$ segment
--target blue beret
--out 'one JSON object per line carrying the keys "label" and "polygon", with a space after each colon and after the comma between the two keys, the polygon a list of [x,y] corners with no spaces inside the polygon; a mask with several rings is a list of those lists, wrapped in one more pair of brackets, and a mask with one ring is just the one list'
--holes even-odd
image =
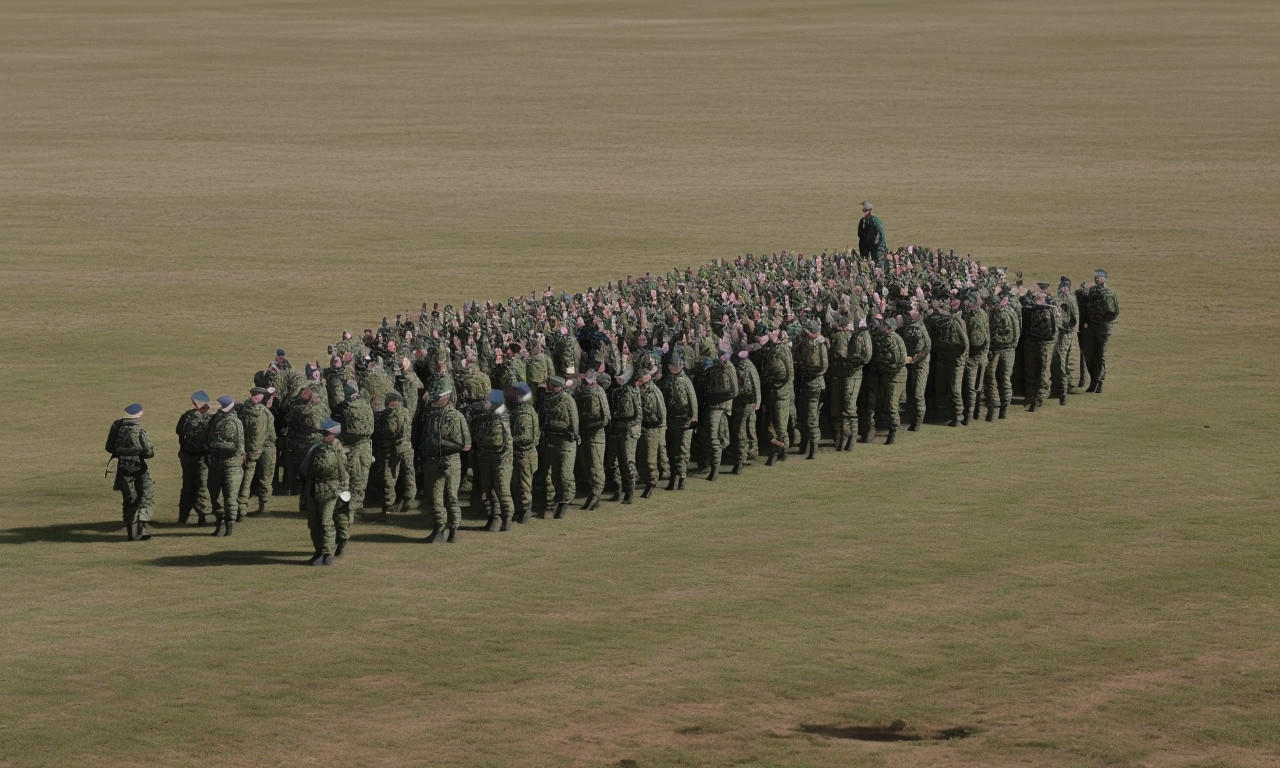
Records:
{"label": "blue beret", "polygon": [[336,435],[341,432],[341,425],[332,419],[327,419],[322,422],[321,427],[322,430]]}
{"label": "blue beret", "polygon": [[143,408],[141,404],[137,403],[129,404],[125,409],[125,418],[139,418],[143,413]]}
{"label": "blue beret", "polygon": [[208,394],[202,390],[200,390],[193,393],[191,397],[192,402],[199,405],[206,404],[211,400]]}

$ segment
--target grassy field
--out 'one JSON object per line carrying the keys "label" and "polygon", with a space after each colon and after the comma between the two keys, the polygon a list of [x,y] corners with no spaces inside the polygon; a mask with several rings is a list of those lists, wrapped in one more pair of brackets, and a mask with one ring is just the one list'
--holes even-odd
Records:
{"label": "grassy field", "polygon": [[[11,352],[0,367],[0,765],[879,766],[1271,767],[1280,763],[1279,362],[1280,6],[1270,2],[401,2],[6,2],[0,5],[0,329]],[[304,521],[284,514],[245,523],[227,540],[175,526],[179,472],[173,426],[193,389],[242,395],[279,345],[301,362],[338,337],[425,302],[506,297],[550,284],[568,289],[748,252],[846,248],[861,199],[874,200],[892,243],[949,247],[1048,281],[1107,268],[1123,305],[1105,394],[957,431],[930,425],[895,444],[748,472],[636,504],[530,524],[503,536],[464,531],[455,547],[423,547],[421,515],[357,528],[351,555],[335,569],[297,568],[310,550]],[[124,544],[102,447],[109,422],[136,399],[155,442],[160,526],[150,543]],[[871,742],[843,737],[900,719],[919,741]],[[977,732],[960,740],[933,737],[960,726]]]}

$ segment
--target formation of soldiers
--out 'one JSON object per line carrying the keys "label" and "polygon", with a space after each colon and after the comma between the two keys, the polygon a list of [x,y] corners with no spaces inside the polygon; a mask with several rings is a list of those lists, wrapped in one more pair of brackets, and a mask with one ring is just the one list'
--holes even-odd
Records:
{"label": "formation of soldiers", "polygon": [[[423,306],[355,336],[347,331],[328,350],[327,366],[316,360],[294,368],[282,351],[255,378],[249,397],[241,402],[196,392],[176,428],[184,477],[178,522],[214,523],[213,534],[227,536],[243,517],[266,513],[270,495],[297,495],[310,523],[316,566],[329,564],[346,549],[354,516],[369,504],[386,516],[406,512],[419,494],[433,524],[428,542],[454,542],[462,517],[460,498],[469,492],[472,511],[484,511],[491,531],[504,531],[535,516],[561,519],[582,494],[584,510],[649,498],[665,480],[666,491],[682,492],[691,471],[715,482],[724,467],[735,476],[761,458],[771,467],[792,452],[815,460],[827,436],[838,453],[883,437],[892,446],[903,420],[916,432],[931,414],[952,428],[1006,417],[1014,395],[1015,369],[1021,369],[1027,411],[1078,391],[1102,392],[1109,337],[1120,308],[1103,269],[1073,289],[1070,279],[1030,286],[968,256],[913,246],[888,253],[881,225],[864,203],[870,241],[858,252],[748,256],[658,275],[629,277],[571,295],[548,288],[505,301]],[[123,512],[132,537],[144,535],[150,504],[139,491]]]}

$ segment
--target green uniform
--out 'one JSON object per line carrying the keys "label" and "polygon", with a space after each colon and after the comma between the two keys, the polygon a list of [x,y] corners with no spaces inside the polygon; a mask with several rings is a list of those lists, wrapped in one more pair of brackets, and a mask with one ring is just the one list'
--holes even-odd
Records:
{"label": "green uniform", "polygon": [[268,408],[261,403],[254,403],[251,399],[240,402],[237,412],[244,428],[245,454],[243,476],[238,496],[238,503],[241,510],[246,509],[251,495],[257,497],[261,509],[265,509],[270,488],[270,479],[274,475],[275,459],[275,434],[274,417]]}
{"label": "green uniform", "polygon": [[768,412],[769,434],[761,437],[771,442],[770,453],[784,453],[788,442],[788,423],[794,404],[794,364],[790,350],[786,345],[771,341],[762,351],[760,372],[764,396],[763,403]]}
{"label": "green uniform", "polygon": [[641,477],[647,485],[656,485],[659,479],[659,448],[665,442],[666,422],[666,409],[662,393],[654,382],[650,381],[640,386],[641,416],[641,434],[637,449],[637,465]]}
{"label": "green uniform", "polygon": [[504,526],[512,517],[512,498],[510,490],[512,470],[512,456],[513,446],[508,414],[504,406],[496,410],[488,410],[480,414],[474,419],[471,430],[474,443],[473,451],[476,461],[476,480],[481,498],[488,500],[496,499],[496,507],[489,515],[491,525],[495,517],[499,515]]}
{"label": "green uniform", "polygon": [[821,336],[812,337],[809,333],[802,333],[793,350],[793,357],[796,385],[798,421],[803,445],[816,445],[820,437],[820,407],[822,395],[826,385],[825,376],[829,366],[829,358],[826,339]]}
{"label": "green uniform", "polygon": [[423,465],[424,481],[424,498],[432,518],[434,531],[437,535],[446,529],[453,531],[461,524],[461,508],[458,495],[461,484],[461,467],[460,454],[471,448],[471,436],[465,418],[451,403],[441,408],[430,407],[421,416],[421,432],[416,451]]}
{"label": "green uniform", "polygon": [[337,535],[335,516],[340,491],[348,488],[349,477],[346,468],[345,449],[337,439],[327,442],[315,442],[310,445],[299,466],[303,474],[303,502],[315,555],[331,555],[336,547]]}
{"label": "green uniform", "polygon": [[1075,346],[1079,324],[1079,311],[1075,296],[1069,291],[1059,291],[1058,298],[1060,318],[1059,330],[1053,356],[1051,394],[1060,398],[1075,390],[1076,373],[1072,366],[1073,350]]}
{"label": "green uniform", "polygon": [[883,327],[871,331],[873,349],[872,360],[869,366],[868,396],[859,412],[859,434],[865,439],[877,429],[876,414],[885,414],[888,420],[887,427],[892,433],[901,425],[898,406],[907,380],[906,360],[907,352],[906,344],[898,334]]}
{"label": "green uniform", "polygon": [[990,340],[989,335],[989,318],[987,312],[979,306],[973,309],[966,308],[963,315],[966,323],[966,331],[969,344],[969,350],[965,365],[962,393],[964,413],[972,413],[976,418],[985,382],[985,374],[987,367]]}
{"label": "green uniform", "polygon": [[967,412],[964,400],[964,386],[965,372],[969,356],[967,325],[961,313],[937,312],[928,316],[926,322],[934,353],[935,402],[940,413],[949,413],[953,421],[959,421]]}
{"label": "green uniform", "polygon": [[[906,367],[906,409],[914,426],[924,421],[926,412],[925,392],[930,369],[931,338],[922,319],[907,324],[897,331],[905,343],[908,356],[913,359]],[[896,414],[898,403],[889,403],[888,407]]]}
{"label": "green uniform", "polygon": [[223,522],[240,520],[239,494],[242,482],[245,453],[244,428],[239,418],[232,412],[220,412],[213,415],[210,421],[207,443],[209,470],[209,491],[214,519]]}
{"label": "green uniform", "polygon": [[[577,461],[581,470],[581,475],[586,481],[589,496],[598,498],[604,493],[605,481],[606,428],[611,418],[611,413],[606,391],[596,384],[582,381],[574,389],[573,397],[578,410],[580,442],[577,453]],[[548,486],[547,503],[552,503],[552,488]]]}
{"label": "green uniform", "polygon": [[1032,305],[1028,310],[1028,319],[1024,326],[1024,333],[1027,338],[1026,347],[1026,358],[1024,362],[1025,384],[1024,390],[1026,402],[1039,407],[1049,395],[1051,387],[1051,370],[1060,322],[1060,315],[1056,306],[1050,303]]}
{"label": "green uniform", "polygon": [[729,422],[730,433],[729,450],[729,458],[736,465],[754,459],[757,451],[756,421],[762,400],[762,392],[759,375],[754,363],[747,357],[739,355],[734,364],[738,379],[738,394],[734,400]]}
{"label": "green uniform", "polygon": [[105,447],[106,451],[117,459],[116,475],[113,489],[119,491],[122,497],[122,517],[125,525],[131,529],[139,523],[149,522],[152,518],[154,509],[154,487],[146,461],[154,457],[154,448],[144,428],[134,419],[121,418],[115,421],[110,428]]}
{"label": "green uniform", "polygon": [[604,459],[607,485],[611,485],[628,495],[633,493],[636,479],[636,451],[641,430],[641,402],[639,389],[631,383],[620,386],[615,386],[608,391],[610,418],[606,432],[606,447]]}
{"label": "green uniform", "polygon": [[374,413],[380,412],[385,406],[385,396],[393,387],[392,379],[387,374],[382,365],[376,362],[371,362],[365,371],[357,371],[356,377],[361,395],[366,401]]}
{"label": "green uniform", "polygon": [[857,229],[860,255],[865,259],[876,259],[885,255],[887,250],[884,227],[881,220],[874,215],[860,217]]}
{"label": "green uniform", "polygon": [[406,407],[402,405],[386,408],[375,416],[375,427],[371,442],[380,472],[383,495],[382,509],[385,514],[395,509],[405,510],[417,493],[414,468],[414,451],[412,440],[411,417]]}
{"label": "green uniform", "polygon": [[287,412],[286,420],[285,486],[290,494],[298,493],[302,480],[299,471],[301,462],[319,432],[323,419],[317,409],[316,404],[302,400],[296,400]]}
{"label": "green uniform", "polygon": [[511,491],[518,521],[522,521],[532,508],[533,497],[532,490],[533,476],[537,468],[537,457],[540,432],[537,413],[531,402],[516,402],[512,407],[509,418],[513,446]]}
{"label": "green uniform", "polygon": [[340,437],[345,448],[351,500],[340,507],[338,514],[339,540],[346,541],[346,533],[354,519],[354,515],[363,509],[373,460],[372,437],[375,427],[375,415],[370,403],[361,394],[346,402],[336,419],[342,426]]}
{"label": "green uniform", "polygon": [[208,411],[192,408],[182,414],[175,428],[179,443],[179,457],[182,473],[182,482],[179,505],[179,523],[186,523],[193,510],[202,523],[210,509],[208,486],[208,466],[205,460],[206,447],[205,442],[210,417]]}
{"label": "green uniform", "polygon": [[691,444],[691,426],[698,414],[698,403],[694,386],[683,370],[676,373],[666,372],[658,385],[665,399],[666,421],[665,436],[670,476],[674,482],[686,477]]}
{"label": "green uniform", "polygon": [[1100,385],[1106,376],[1106,354],[1114,322],[1119,318],[1119,304],[1115,292],[1104,284],[1090,289],[1087,313],[1087,327],[1085,337],[1086,342],[1082,353],[1094,386]]}
{"label": "green uniform", "polygon": [[1020,336],[1020,313],[1011,305],[995,306],[991,311],[990,320],[991,335],[989,345],[990,350],[986,375],[986,386],[985,399],[989,410],[997,407],[1006,409],[1012,398],[1012,372],[1014,359]]}
{"label": "green uniform", "polygon": [[579,437],[578,411],[573,399],[562,391],[552,393],[548,389],[538,409],[542,440],[541,449],[544,454],[547,468],[551,476],[547,484],[549,500],[553,503],[571,503],[575,496],[574,465]]}

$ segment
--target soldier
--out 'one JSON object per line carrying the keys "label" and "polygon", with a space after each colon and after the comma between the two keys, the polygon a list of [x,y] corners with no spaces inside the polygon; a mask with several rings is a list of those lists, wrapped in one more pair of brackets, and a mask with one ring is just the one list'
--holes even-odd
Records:
{"label": "soldier", "polygon": [[117,461],[116,474],[113,489],[120,491],[122,498],[122,515],[129,541],[148,540],[151,536],[147,524],[152,518],[154,506],[154,488],[146,461],[154,457],[154,448],[139,420],[144,411],[140,404],[134,403],[126,407],[123,417],[112,423],[104,449]]}
{"label": "soldier", "polygon": [[1089,376],[1085,351],[1086,345],[1088,310],[1088,301],[1090,290],[1090,285],[1088,279],[1082,279],[1078,284],[1074,293],[1078,315],[1077,343],[1079,367],[1078,380],[1075,384],[1079,390],[1083,390],[1089,385]]}
{"label": "soldier", "polygon": [[880,219],[872,214],[873,204],[864,200],[861,205],[862,216],[858,223],[857,232],[859,243],[859,250],[863,259],[876,260],[885,256],[887,252],[884,227]]}
{"label": "soldier", "polygon": [[761,365],[760,373],[769,428],[768,435],[761,435],[761,449],[766,436],[770,442],[767,466],[773,466],[775,460],[786,460],[788,421],[793,401],[794,364],[791,353],[787,346],[779,341],[779,331],[767,329],[763,324],[757,333],[762,334]]}
{"label": "soldier", "polygon": [[[902,337],[907,349],[908,361],[906,369],[906,410],[912,418],[907,430],[913,432],[918,430],[926,415],[926,404],[925,393],[930,367],[931,339],[922,317],[917,318],[900,326],[897,332]],[[913,312],[913,307],[910,301],[900,301],[899,306],[904,313]],[[898,406],[895,401],[887,404],[890,409],[896,413]]]}
{"label": "soldier", "polygon": [[699,426],[708,455],[710,467],[708,481],[714,481],[718,476],[724,450],[729,442],[729,420],[734,400],[738,394],[738,377],[736,368],[729,362],[730,355],[726,352],[718,354],[719,350],[709,339],[703,344],[704,396],[699,398],[703,416]]}
{"label": "soldier", "polygon": [[1039,282],[1037,291],[1028,293],[1023,302],[1029,303],[1024,330],[1027,339],[1025,367],[1025,398],[1030,413],[1042,406],[1045,399],[1050,393],[1052,359],[1061,320],[1057,308],[1047,294],[1049,282]]}
{"label": "soldier", "polygon": [[1119,316],[1120,310],[1117,295],[1106,283],[1108,274],[1104,269],[1095,270],[1094,286],[1089,293],[1087,321],[1087,332],[1088,348],[1085,353],[1088,360],[1088,370],[1092,380],[1086,392],[1101,393],[1103,382],[1106,376],[1106,353],[1113,325]]}
{"label": "soldier", "polygon": [[493,366],[490,378],[493,387],[504,391],[511,388],[516,384],[524,381],[525,373],[523,361],[519,358],[520,346],[516,343],[511,343],[505,349],[501,346],[495,347],[493,354]]}
{"label": "soldier", "polygon": [[209,490],[215,522],[213,535],[231,536],[234,523],[244,519],[238,502],[245,458],[244,428],[240,420],[234,413],[236,402],[231,396],[225,395],[218,398],[219,411],[210,418],[207,441],[207,459],[209,467]]}
{"label": "soldier", "polygon": [[551,481],[548,485],[548,496],[554,491],[555,506],[554,519],[561,519],[575,496],[574,465],[579,437],[578,412],[573,398],[563,392],[567,382],[557,374],[546,379],[546,392],[538,411],[542,442],[541,447],[551,474]]}
{"label": "soldier", "polygon": [[696,428],[699,408],[694,386],[684,370],[684,353],[674,349],[667,357],[667,372],[658,383],[664,397],[667,418],[665,436],[669,465],[669,477],[667,490],[683,490],[686,477],[690,452],[692,430]]}
{"label": "soldier", "polygon": [[1021,336],[1020,314],[1010,303],[1011,291],[1006,285],[998,297],[996,306],[991,309],[989,322],[990,336],[989,345],[990,351],[986,377],[985,398],[987,406],[986,422],[992,421],[995,409],[999,407],[999,418],[1004,419],[1012,396],[1012,371],[1015,353]]}
{"label": "soldier", "polygon": [[524,382],[519,382],[506,392],[513,448],[512,475],[511,483],[515,514],[515,523],[524,524],[532,507],[532,480],[537,467],[537,452],[540,436],[538,417],[532,404],[533,396],[529,385]]}
{"label": "soldier", "polygon": [[761,405],[761,389],[759,375],[754,363],[750,359],[746,343],[737,345],[735,358],[733,362],[738,380],[738,393],[733,402],[729,420],[730,439],[729,444],[729,453],[733,465],[732,474],[739,475],[745,463],[754,458],[755,440],[755,424]]}
{"label": "soldier", "polygon": [[420,417],[414,437],[417,458],[422,462],[424,477],[424,498],[432,517],[433,529],[426,539],[429,544],[438,541],[455,542],[457,529],[461,521],[461,509],[458,498],[461,481],[461,464],[460,455],[471,451],[471,436],[465,418],[451,403],[452,391],[446,388],[444,380],[435,383],[428,396],[431,400]]}
{"label": "soldier", "polygon": [[359,391],[348,385],[344,390],[346,401],[340,413],[334,415],[342,427],[340,438],[346,452],[349,491],[351,495],[349,502],[339,506],[335,520],[339,545],[349,537],[349,528],[356,515],[363,509],[373,460],[372,437],[375,426],[375,413]]}
{"label": "soldier", "polygon": [[965,297],[963,315],[966,325],[966,333],[969,345],[969,351],[966,359],[962,392],[964,411],[963,425],[968,426],[971,412],[974,419],[979,417],[990,343],[989,316],[982,306],[980,297],[974,292]]}
{"label": "soldier", "polygon": [[318,411],[314,393],[309,388],[298,392],[298,396],[288,410],[286,416],[286,467],[284,488],[288,495],[294,495],[300,492],[302,479],[298,471],[302,460],[313,442],[324,420]]}
{"label": "soldier", "polygon": [[512,468],[512,437],[503,392],[495,389],[490,392],[486,411],[476,416],[471,427],[475,450],[476,478],[480,497],[490,506],[487,527],[489,531],[508,531],[512,515],[512,499],[510,491]]}
{"label": "soldier", "polygon": [[290,362],[287,358],[284,349],[281,348],[276,350],[276,355],[272,363],[280,372],[291,370],[292,367]]}
{"label": "soldier", "polygon": [[362,393],[370,407],[375,413],[385,408],[385,394],[393,389],[392,382],[379,362],[370,358],[363,358],[356,363],[356,379],[359,391]]}
{"label": "soldier", "polygon": [[666,422],[666,409],[663,395],[652,379],[654,368],[652,358],[647,352],[643,351],[637,355],[637,367],[644,365],[636,385],[639,390],[641,406],[641,433],[637,451],[638,464],[643,473],[645,486],[640,498],[650,498],[659,478],[659,446],[665,442]]}
{"label": "soldier", "polygon": [[820,406],[822,394],[825,388],[825,377],[829,364],[827,341],[820,333],[821,327],[817,320],[810,319],[803,322],[803,330],[793,351],[793,359],[798,399],[797,408],[801,430],[801,453],[806,453],[806,459],[814,459],[820,435]]}
{"label": "soldier", "polygon": [[410,423],[411,423],[421,397],[422,383],[418,375],[413,369],[409,357],[400,357],[399,362],[399,373],[394,381],[395,390],[402,396],[400,406],[407,410]]}
{"label": "soldier", "polygon": [[413,422],[399,392],[393,391],[384,396],[385,409],[375,416],[375,426],[371,441],[376,465],[380,467],[383,493],[382,512],[384,521],[389,513],[407,511],[408,505],[416,495],[412,433]]}
{"label": "soldier", "polygon": [[578,386],[574,388],[573,396],[579,417],[579,434],[580,440],[576,458],[583,471],[583,476],[588,485],[588,495],[581,509],[586,510],[598,509],[605,485],[606,430],[611,418],[609,403],[604,387],[611,383],[608,373],[587,371],[581,375]]}
{"label": "soldier", "polygon": [[525,362],[526,381],[534,395],[535,408],[538,405],[548,377],[554,372],[554,364],[549,354],[545,351],[543,336],[536,333],[530,342],[528,358]]}
{"label": "soldier", "polygon": [[614,377],[614,384],[608,392],[610,417],[606,431],[605,467],[608,484],[615,489],[610,501],[618,501],[620,496],[623,504],[632,504],[636,475],[635,456],[641,429],[641,406],[639,390],[634,384],[634,379],[639,372],[634,366]]}
{"label": "soldier", "polygon": [[1056,391],[1060,405],[1065,406],[1068,393],[1074,391],[1075,372],[1071,367],[1071,359],[1079,323],[1079,311],[1076,299],[1072,292],[1071,280],[1065,276],[1060,276],[1057,300],[1060,320],[1057,339],[1053,356],[1051,394]]}
{"label": "soldier", "polygon": [[936,359],[935,378],[936,401],[944,404],[942,412],[951,411],[951,416],[947,426],[956,427],[962,418],[968,425],[967,408],[964,401],[964,375],[969,355],[969,346],[967,325],[961,311],[961,300],[957,294],[948,301],[948,307],[932,309],[926,316],[926,324]]}
{"label": "soldier", "polygon": [[335,513],[337,505],[348,494],[345,450],[338,439],[341,429],[339,422],[329,419],[319,425],[318,433],[321,437],[309,446],[299,467],[303,480],[302,498],[314,551],[309,563],[313,566],[332,566],[335,555],[341,556],[342,550],[338,548],[336,540]]}
{"label": "soldier", "polygon": [[336,354],[331,357],[330,367],[325,370],[324,377],[326,388],[328,406],[331,412],[336,412],[345,400],[344,388],[347,383],[354,383],[354,377],[345,366],[341,355]]}
{"label": "soldier", "polygon": [[892,320],[877,320],[871,330],[872,348],[872,357],[869,367],[869,394],[859,413],[859,442],[867,443],[876,428],[876,414],[887,413],[888,429],[885,445],[893,445],[900,422],[898,405],[907,380],[906,368],[910,360],[905,342],[895,331],[896,322]]}
{"label": "soldier", "polygon": [[267,503],[267,496],[270,490],[269,479],[274,473],[275,449],[275,437],[274,418],[264,401],[270,394],[267,388],[253,387],[250,392],[250,397],[238,405],[237,414],[244,428],[245,456],[242,480],[238,496],[239,510],[247,510],[250,494],[258,498],[257,511],[247,513],[250,517],[265,514]]}
{"label": "soldier", "polygon": [[209,396],[203,391],[196,391],[191,396],[192,407],[180,416],[175,429],[179,443],[179,457],[182,473],[178,522],[186,525],[193,510],[197,513],[197,525],[207,525],[206,515],[209,509],[208,480],[208,469],[205,459],[206,448],[205,442],[209,418]]}

